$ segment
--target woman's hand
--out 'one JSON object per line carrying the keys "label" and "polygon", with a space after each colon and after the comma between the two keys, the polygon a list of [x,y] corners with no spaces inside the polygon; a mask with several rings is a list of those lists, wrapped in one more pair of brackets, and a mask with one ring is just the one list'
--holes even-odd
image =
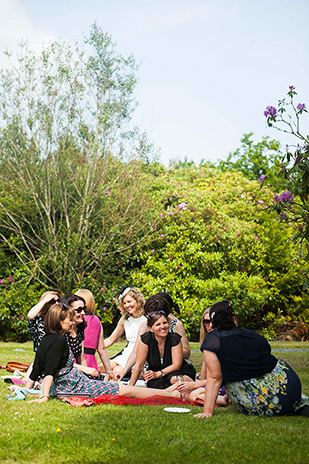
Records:
{"label": "woman's hand", "polygon": [[195,383],[196,382],[191,382],[187,381],[189,382],[181,382],[178,384],[177,385],[177,390],[182,393],[186,392],[190,392],[196,388]]}
{"label": "woman's hand", "polygon": [[126,370],[124,368],[120,368],[120,370],[119,368],[115,376],[115,380],[118,381],[122,380],[122,379],[125,375],[126,374]]}
{"label": "woman's hand", "polygon": [[[116,376],[116,380],[113,372],[111,372],[111,373],[107,373],[104,380],[107,381],[111,381],[118,380]],[[120,382],[120,379],[119,380]]]}
{"label": "woman's hand", "polygon": [[145,372],[144,377],[145,381],[148,382],[150,380],[156,379],[161,377],[161,371],[157,372],[150,370],[149,370]]}
{"label": "woman's hand", "polygon": [[199,413],[195,415],[194,416],[194,417],[201,418],[211,418],[212,416],[208,414],[203,412],[204,413]]}
{"label": "woman's hand", "polygon": [[84,371],[85,373],[94,377],[97,377],[98,376],[98,372],[95,368],[83,366],[85,370]]}

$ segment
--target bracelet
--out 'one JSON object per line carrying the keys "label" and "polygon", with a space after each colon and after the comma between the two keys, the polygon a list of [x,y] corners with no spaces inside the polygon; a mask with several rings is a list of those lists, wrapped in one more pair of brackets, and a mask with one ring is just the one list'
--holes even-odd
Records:
{"label": "bracelet", "polygon": [[160,376],[163,377],[165,376],[165,373],[162,371],[164,370],[162,370],[160,371],[162,375]]}
{"label": "bracelet", "polygon": [[41,395],[39,399],[46,397],[49,398],[49,395],[47,394],[43,395]]}

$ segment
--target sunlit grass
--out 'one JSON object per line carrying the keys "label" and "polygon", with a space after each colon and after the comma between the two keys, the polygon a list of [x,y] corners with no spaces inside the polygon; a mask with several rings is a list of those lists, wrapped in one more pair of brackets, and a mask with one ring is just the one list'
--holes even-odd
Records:
{"label": "sunlit grass", "polygon": [[[104,405],[85,408],[76,408],[56,400],[50,400],[44,404],[27,404],[23,401],[4,401],[3,397],[8,391],[6,383],[0,381],[0,459],[2,463],[10,464],[21,463],[47,464],[70,463],[83,463],[87,464],[104,463],[112,464],[127,463],[149,464],[156,463],[194,464],[207,462],[212,463],[263,463],[281,464],[283,460],[290,463],[307,463],[309,454],[308,435],[309,418],[301,417],[257,418],[240,415],[233,407],[216,409],[214,418],[210,420],[198,420],[192,416],[201,409],[190,406],[191,414],[172,414],[164,411],[164,406],[124,406]],[[12,360],[29,362],[33,359],[32,344],[29,342],[24,344],[8,343],[0,343],[0,365]],[[274,353],[289,362],[292,367],[299,366],[298,371],[303,383],[304,391],[309,395],[309,352],[282,352]],[[193,351],[192,357],[198,369],[202,359],[200,351]],[[298,344],[279,344],[283,348],[299,348]],[[122,348],[124,344],[118,344],[110,353]],[[192,350],[198,350],[198,344],[192,344]],[[309,343],[300,346],[309,348]],[[1,370],[2,376],[8,372]],[[12,351],[19,348],[25,351]]]}

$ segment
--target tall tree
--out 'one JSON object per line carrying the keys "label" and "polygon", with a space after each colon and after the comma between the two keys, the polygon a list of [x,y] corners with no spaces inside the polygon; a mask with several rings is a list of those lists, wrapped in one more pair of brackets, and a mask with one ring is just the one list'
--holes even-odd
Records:
{"label": "tall tree", "polygon": [[137,66],[133,56],[125,58],[118,54],[110,36],[104,33],[97,25],[93,25],[82,47],[69,45],[58,41],[50,44],[39,54],[30,51],[24,41],[17,57],[17,64],[0,73],[0,234],[3,248],[16,256],[28,280],[34,279],[44,285],[68,292],[76,282],[105,268],[125,266],[133,246],[152,228],[149,216],[151,209],[147,182],[143,180],[143,160],[148,157],[151,149],[144,136],[129,124],[136,105],[134,97]]}

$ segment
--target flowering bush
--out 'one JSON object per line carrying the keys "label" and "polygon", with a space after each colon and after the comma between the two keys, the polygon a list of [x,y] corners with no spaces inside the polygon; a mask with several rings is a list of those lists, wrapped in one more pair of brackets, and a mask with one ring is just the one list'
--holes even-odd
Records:
{"label": "flowering bush", "polygon": [[[159,180],[162,209],[155,236],[140,257],[141,267],[131,272],[131,279],[143,292],[146,297],[158,291],[168,291],[179,305],[181,310],[180,317],[192,341],[197,340],[202,312],[213,303],[221,299],[231,300],[243,326],[256,330],[267,328],[268,322],[264,320],[269,311],[277,315],[279,307],[284,317],[298,318],[307,321],[309,316],[306,312],[309,301],[302,289],[302,283],[299,278],[302,271],[309,271],[309,266],[299,258],[291,240],[292,235],[295,231],[293,227],[278,223],[275,214],[264,215],[264,209],[271,201],[273,193],[265,187],[256,199],[256,182],[248,180],[237,172],[221,173],[205,166],[198,169],[191,168],[175,171],[171,170],[164,175]],[[187,210],[180,209],[179,205],[185,203]]]}
{"label": "flowering bush", "polygon": [[[283,157],[281,167],[282,173],[286,181],[286,190],[280,195],[275,194],[273,204],[271,208],[277,212],[280,219],[285,222],[293,222],[297,223],[297,232],[293,238],[306,244],[308,252],[309,234],[309,137],[301,135],[300,128],[300,117],[303,113],[307,113],[306,103],[300,103],[296,104],[294,100],[297,94],[295,87],[291,85],[287,94],[289,97],[278,101],[278,109],[272,106],[267,106],[264,115],[267,119],[268,126],[290,134],[294,136],[300,140],[302,144],[295,147],[286,145],[286,153]],[[266,180],[261,176],[258,180],[261,184]]]}

